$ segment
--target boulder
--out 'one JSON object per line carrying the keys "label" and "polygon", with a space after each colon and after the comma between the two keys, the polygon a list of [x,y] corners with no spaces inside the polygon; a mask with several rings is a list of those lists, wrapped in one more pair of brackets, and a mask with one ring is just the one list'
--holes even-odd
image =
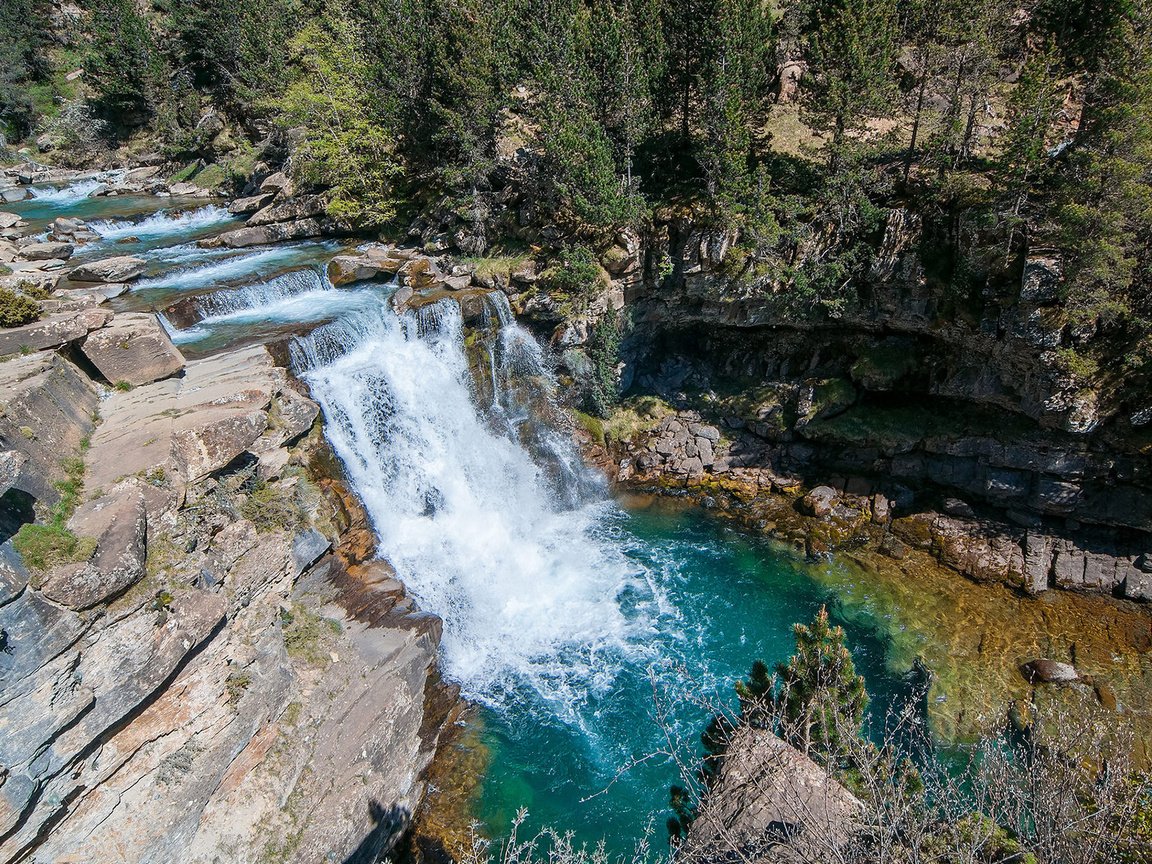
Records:
{"label": "boulder", "polygon": [[65,260],[73,255],[74,247],[71,243],[55,241],[34,243],[21,248],[20,253],[25,259],[30,261]]}
{"label": "boulder", "polygon": [[32,197],[30,190],[23,186],[9,188],[0,191],[0,199],[7,203],[16,203]]}
{"label": "boulder", "polygon": [[265,208],[253,214],[248,221],[248,226],[258,226],[267,225],[278,222],[288,222],[308,218],[322,216],[325,212],[326,202],[323,196],[315,195],[309,195],[289,199],[280,203]]}
{"label": "boulder", "polygon": [[338,287],[350,283],[372,279],[378,276],[381,272],[375,261],[364,255],[337,255],[329,263],[327,269],[328,277],[334,286]]}
{"label": "boulder", "polygon": [[704,798],[676,860],[690,864],[723,861],[765,862],[842,860],[842,854],[852,843],[864,809],[863,804],[818,764],[768,730],[741,726],[733,733],[716,780]]}
{"label": "boulder", "polygon": [[115,597],[144,577],[146,550],[145,536],[146,528],[145,498],[137,481],[126,481],[95,500],[83,504],[69,521],[68,527],[78,536],[95,539],[97,545],[93,556],[86,562],[54,568],[41,588],[46,597],[71,609],[84,610]]}
{"label": "boulder", "polygon": [[799,505],[800,510],[807,515],[820,518],[830,515],[839,497],[835,489],[828,486],[817,486],[811,490],[800,500]]}
{"label": "boulder", "polygon": [[1023,664],[1020,668],[1022,674],[1031,684],[1048,683],[1065,684],[1079,680],[1079,675],[1074,667],[1066,663],[1045,658],[1039,658]]}
{"label": "boulder", "polygon": [[98,282],[107,283],[124,282],[136,279],[143,274],[147,266],[147,262],[143,259],[130,256],[120,256],[80,265],[74,269],[67,275],[70,280],[80,282]]}
{"label": "boulder", "polygon": [[0,229],[8,229],[18,227],[23,221],[22,217],[15,213],[0,211]]}
{"label": "boulder", "polygon": [[279,192],[290,186],[290,180],[284,172],[277,172],[264,179],[261,183],[259,188],[261,193],[270,193],[274,194]]}
{"label": "boulder", "polygon": [[89,379],[71,363],[55,352],[40,352],[25,356],[18,356],[0,364],[0,438],[6,449],[17,452],[24,458],[15,468],[19,474],[6,482],[44,503],[53,503],[60,497],[56,483],[65,479],[60,460],[77,452],[83,439],[93,432],[93,414],[99,403],[97,394]]}
{"label": "boulder", "polygon": [[212,245],[221,245],[230,248],[245,248],[257,245],[265,245],[286,240],[302,239],[334,233],[336,226],[330,220],[322,219],[308,218],[294,221],[240,228],[224,232],[212,241]]}
{"label": "boulder", "polygon": [[212,197],[212,192],[196,185],[192,183],[183,182],[172,184],[169,188],[170,194],[174,196],[193,197]]}
{"label": "boulder", "polygon": [[271,203],[275,196],[271,193],[267,193],[236,199],[230,203],[228,208],[231,213],[239,215],[244,214],[254,213],[266,207]]}
{"label": "boulder", "polygon": [[111,383],[127,382],[133,385],[141,385],[177,374],[184,368],[184,359],[153,314],[132,313],[116,316],[108,326],[89,335],[82,344],[83,353]]}

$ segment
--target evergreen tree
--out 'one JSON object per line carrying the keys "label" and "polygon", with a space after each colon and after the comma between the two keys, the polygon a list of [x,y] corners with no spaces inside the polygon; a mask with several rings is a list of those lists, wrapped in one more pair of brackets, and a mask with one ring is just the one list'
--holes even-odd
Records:
{"label": "evergreen tree", "polygon": [[[212,93],[228,107],[240,112],[253,107],[269,94],[279,91],[284,84],[287,44],[302,22],[297,0],[182,0],[154,0],[156,7],[167,14],[165,24],[172,38],[172,64],[190,74],[195,87]],[[320,6],[320,15],[340,15],[335,7]]]}
{"label": "evergreen tree", "polygon": [[1067,252],[1066,279],[1069,309],[1075,323],[1089,326],[1098,319],[1107,323],[1126,319],[1131,333],[1131,344],[1124,360],[1129,371],[1138,370],[1148,373],[1152,365],[1152,292],[1148,289],[1152,238],[1152,1],[1134,0],[1112,38],[1100,51],[1099,70],[1091,85],[1091,106],[1070,149],[1058,196],[1057,217],[1060,244]]}
{"label": "evergreen tree", "polygon": [[495,87],[497,71],[491,22],[486,4],[477,0],[439,0],[429,5],[430,49],[428,56],[428,90],[423,102],[425,122],[424,136],[427,150],[421,157],[446,190],[461,196],[473,196],[484,183],[491,165],[495,116],[498,108]]}
{"label": "evergreen tree", "polygon": [[46,38],[48,31],[44,6],[42,0],[6,0],[0,7],[0,133],[20,139],[32,132],[35,121],[36,108],[31,89],[33,84],[47,75]]}
{"label": "evergreen tree", "polygon": [[92,0],[92,38],[85,66],[88,80],[96,92],[96,104],[102,115],[116,127],[129,128],[141,125],[147,121],[155,109],[164,73],[164,66],[147,21],[139,13],[133,0]]}
{"label": "evergreen tree", "polygon": [[688,150],[694,114],[693,104],[701,77],[708,61],[710,26],[714,16],[717,0],[664,0],[661,9],[661,18],[667,54],[667,70],[663,87],[660,92],[665,115],[674,119],[680,131],[681,148]]}
{"label": "evergreen tree", "polygon": [[708,55],[701,82],[703,112],[701,120],[702,132],[697,158],[702,168],[709,197],[722,206],[729,207],[746,199],[750,190],[751,125],[758,116],[759,101],[766,85],[768,59],[771,49],[771,23],[760,0],[717,0],[711,25]]}
{"label": "evergreen tree", "polygon": [[796,653],[789,661],[778,665],[779,690],[777,694],[780,735],[805,753],[827,757],[842,752],[842,744],[859,736],[868,699],[863,678],[857,674],[851,655],[845,643],[844,629],[829,625],[827,610],[822,607],[811,626],[795,624]]}
{"label": "evergreen tree", "polygon": [[897,8],[895,0],[812,0],[812,30],[805,40],[810,71],[803,79],[807,95],[804,105],[808,119],[817,128],[832,132],[829,150],[830,165],[835,169],[842,162],[847,134],[861,130],[867,118],[888,113],[896,90],[894,67],[898,46]]}

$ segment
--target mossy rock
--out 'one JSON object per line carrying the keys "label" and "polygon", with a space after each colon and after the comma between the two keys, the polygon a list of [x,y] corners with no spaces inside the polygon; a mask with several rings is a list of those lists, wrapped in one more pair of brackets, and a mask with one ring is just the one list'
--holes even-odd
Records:
{"label": "mossy rock", "polygon": [[899,381],[915,370],[918,364],[915,352],[908,345],[891,342],[886,342],[875,346],[863,353],[851,368],[850,373],[852,380],[869,391],[891,391]]}

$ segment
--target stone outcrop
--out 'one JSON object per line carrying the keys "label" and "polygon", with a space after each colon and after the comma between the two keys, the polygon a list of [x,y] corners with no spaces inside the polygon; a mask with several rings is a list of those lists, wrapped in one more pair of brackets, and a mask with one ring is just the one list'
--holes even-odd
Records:
{"label": "stone outcrop", "polygon": [[82,505],[69,520],[68,526],[78,537],[91,538],[96,544],[92,557],[85,562],[62,565],[47,573],[41,589],[46,598],[70,609],[83,610],[115,598],[144,577],[146,564],[146,511],[145,492],[140,481],[123,481],[105,494]]}
{"label": "stone outcrop", "polygon": [[125,382],[134,386],[148,383],[177,374],[184,368],[184,358],[152,313],[129,313],[115,316],[107,326],[88,335],[80,346],[84,354],[108,381],[114,384]]}
{"label": "stone outcrop", "polygon": [[130,256],[120,256],[83,264],[70,271],[68,278],[75,282],[93,282],[114,283],[131,281],[143,274],[147,266],[147,262],[143,259]]}
{"label": "stone outcrop", "polygon": [[224,232],[205,245],[221,245],[230,248],[243,248],[291,240],[311,238],[337,233],[337,225],[329,219],[306,218],[297,220],[236,229]]}
{"label": "stone outcrop", "polygon": [[34,354],[1,364],[0,483],[40,497],[51,493],[61,456],[83,452],[80,439],[91,434],[84,481],[91,494],[72,514],[66,527],[95,546],[87,560],[30,573],[8,542],[0,546],[0,787],[0,861],[169,862],[208,864],[223,860],[374,860],[391,849],[423,795],[422,773],[434,754],[438,727],[454,697],[434,674],[440,621],[417,610],[385,563],[354,565],[359,541],[340,542],[368,531],[364,515],[336,482],[310,472],[324,446],[310,431],[319,412],[262,347],[188,363],[185,375],[111,391],[100,406],[101,423],[92,431],[97,392],[81,371],[57,353]]}
{"label": "stone outcrop", "polygon": [[21,327],[0,329],[0,356],[10,355],[31,350],[40,350],[62,346],[81,339],[91,332],[104,326],[113,316],[108,309],[90,308],[80,310],[53,314]]}
{"label": "stone outcrop", "polygon": [[728,860],[769,863],[778,862],[835,860],[852,841],[856,825],[863,815],[863,805],[819,765],[769,731],[743,726],[732,735],[715,781],[705,796],[676,860],[695,863]]}
{"label": "stone outcrop", "polygon": [[19,457],[9,457],[14,471],[5,481],[9,488],[19,489],[38,501],[53,502],[60,496],[55,484],[66,477],[60,461],[79,452],[82,441],[94,430],[93,416],[99,403],[97,392],[88,378],[71,363],[55,353],[37,353],[26,356],[19,356],[0,364],[0,452],[16,453]]}

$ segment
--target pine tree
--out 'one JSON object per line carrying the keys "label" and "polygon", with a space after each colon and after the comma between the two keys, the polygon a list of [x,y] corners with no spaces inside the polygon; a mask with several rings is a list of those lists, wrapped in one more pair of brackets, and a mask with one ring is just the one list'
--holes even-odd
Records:
{"label": "pine tree", "polygon": [[35,122],[36,109],[30,88],[33,83],[47,75],[46,38],[48,32],[44,4],[39,0],[6,0],[0,7],[0,133],[20,139],[31,132]]}
{"label": "pine tree", "polygon": [[781,735],[805,754],[829,757],[842,752],[842,744],[860,735],[868,699],[863,678],[857,673],[841,627],[830,627],[827,609],[822,607],[811,626],[795,624],[796,653],[788,662],[777,665],[779,688],[777,696]]}
{"label": "pine tree", "polygon": [[665,0],[661,8],[661,18],[667,54],[667,73],[660,94],[665,115],[674,119],[680,131],[681,148],[688,150],[694,116],[693,104],[708,57],[710,23],[714,17],[717,0]]}
{"label": "pine tree", "polygon": [[85,66],[88,80],[96,92],[96,103],[102,115],[115,126],[125,128],[140,126],[148,120],[155,108],[164,66],[148,24],[138,11],[133,0],[94,0],[92,11],[92,38]]}
{"label": "pine tree", "polygon": [[717,0],[708,36],[707,60],[701,74],[701,141],[697,151],[697,160],[701,165],[710,199],[725,208],[747,199],[750,185],[751,126],[758,116],[759,101],[765,89],[768,58],[771,51],[771,23],[760,0]]}
{"label": "pine tree", "polygon": [[431,48],[428,59],[428,90],[425,100],[425,133],[427,152],[422,157],[447,190],[462,196],[473,195],[486,181],[486,176],[491,167],[495,119],[497,108],[495,85],[497,75],[491,22],[486,5],[478,0],[439,0],[430,5]]}
{"label": "pine tree", "polygon": [[803,104],[807,117],[814,127],[832,132],[829,150],[830,165],[836,170],[843,158],[846,135],[861,130],[867,118],[888,113],[896,90],[894,67],[898,46],[897,8],[895,0],[813,0],[811,16],[813,29],[806,38],[806,51],[810,72],[803,79],[807,97]]}

